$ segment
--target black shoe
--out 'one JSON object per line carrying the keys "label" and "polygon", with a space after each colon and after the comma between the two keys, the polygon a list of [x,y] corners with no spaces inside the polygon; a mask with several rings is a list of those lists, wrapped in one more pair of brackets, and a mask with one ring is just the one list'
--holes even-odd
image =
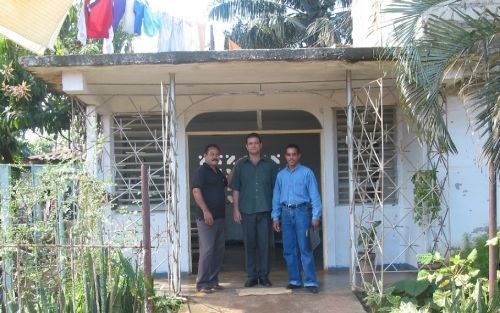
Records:
{"label": "black shoe", "polygon": [[244,286],[247,287],[253,287],[258,284],[258,279],[256,278],[248,278],[250,279],[246,279],[248,280],[246,281]]}
{"label": "black shoe", "polygon": [[311,293],[316,294],[320,291],[319,290],[317,286],[308,286],[306,287]]}
{"label": "black shoe", "polygon": [[286,286],[286,289],[290,289],[291,290],[295,289],[299,289],[303,287],[299,285],[289,284]]}
{"label": "black shoe", "polygon": [[271,287],[272,285],[271,280],[270,282],[269,278],[265,277],[266,278],[260,278],[259,281],[260,285],[267,287]]}

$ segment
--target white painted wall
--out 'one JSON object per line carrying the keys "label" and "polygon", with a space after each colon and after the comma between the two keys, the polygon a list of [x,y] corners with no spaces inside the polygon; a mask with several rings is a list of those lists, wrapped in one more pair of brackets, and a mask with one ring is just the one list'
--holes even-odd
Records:
{"label": "white painted wall", "polygon": [[[450,182],[449,187],[451,217],[451,241],[454,246],[459,246],[463,238],[463,233],[469,233],[480,227],[487,227],[489,218],[488,217],[489,200],[488,199],[488,169],[484,162],[480,158],[480,149],[484,141],[479,138],[479,134],[472,131],[472,129],[469,125],[466,111],[464,106],[458,96],[454,95],[448,95],[448,120],[450,132],[458,150],[458,154],[450,156],[449,161]],[[497,188],[497,195],[500,189]],[[500,221],[500,217],[496,222]]]}

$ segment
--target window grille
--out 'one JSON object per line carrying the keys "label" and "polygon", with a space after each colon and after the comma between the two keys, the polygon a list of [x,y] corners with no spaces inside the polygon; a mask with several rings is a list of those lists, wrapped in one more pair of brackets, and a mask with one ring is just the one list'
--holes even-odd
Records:
{"label": "window grille", "polygon": [[[395,106],[384,106],[383,114],[384,130],[384,174],[384,203],[393,204],[397,202],[396,188],[397,184],[396,143],[396,111]],[[337,109],[335,113],[337,124],[337,151],[338,155],[337,164],[338,178],[337,191],[339,204],[349,204],[349,180],[348,161],[347,132],[347,118],[345,109]],[[362,127],[359,123],[354,123],[354,138],[360,139],[363,129],[369,133],[373,132],[375,119],[372,117],[367,117],[365,121],[367,124]],[[354,153],[354,163],[359,162],[370,162],[368,152],[366,153]],[[378,144],[382,139],[379,134],[375,134],[374,150],[378,146],[382,146]],[[373,197],[374,191],[372,186],[367,186],[367,197]],[[372,175],[372,180],[378,179],[377,175],[377,171],[374,167]],[[367,173],[357,173],[357,177],[366,178]],[[355,198],[356,202],[360,202],[360,195],[355,192]],[[357,160],[359,154],[365,160]],[[360,114],[364,108],[358,108]]]}
{"label": "window grille", "polygon": [[163,195],[164,185],[164,179],[162,149],[162,122],[160,114],[154,115],[145,115],[141,113],[139,114],[128,114],[114,115],[113,122],[113,138],[115,166],[114,170],[115,196],[115,202],[121,208],[136,209],[140,208],[140,203],[141,177],[140,172],[142,163],[150,167],[150,179],[149,184],[150,202],[152,209],[157,208],[164,203]]}

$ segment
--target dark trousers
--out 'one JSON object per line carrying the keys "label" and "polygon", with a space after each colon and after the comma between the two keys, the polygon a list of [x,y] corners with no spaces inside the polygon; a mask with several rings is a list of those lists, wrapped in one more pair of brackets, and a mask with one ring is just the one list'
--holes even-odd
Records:
{"label": "dark trousers", "polygon": [[218,275],[220,271],[223,261],[225,246],[225,238],[224,234],[225,226],[225,219],[215,219],[213,225],[209,226],[203,220],[197,219],[197,224],[199,240],[199,255],[198,270],[196,284],[199,289],[215,286],[219,284],[219,280]]}
{"label": "dark trousers", "polygon": [[[249,214],[241,213],[242,217],[243,234],[245,250],[246,268],[247,274],[249,279],[258,278],[267,278],[269,273],[269,244],[271,226],[270,228],[270,212],[258,212],[260,213]],[[259,257],[259,263],[257,268],[257,254]]]}

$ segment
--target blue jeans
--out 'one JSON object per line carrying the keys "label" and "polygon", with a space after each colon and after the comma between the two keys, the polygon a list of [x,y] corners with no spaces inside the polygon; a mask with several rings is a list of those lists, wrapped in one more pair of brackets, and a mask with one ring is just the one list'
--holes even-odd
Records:
{"label": "blue jeans", "polygon": [[[312,213],[307,207],[300,207],[292,209],[282,207],[281,220],[284,255],[288,270],[289,284],[300,286],[303,284],[305,287],[312,286],[318,286],[313,253],[310,247],[308,236],[311,227]],[[303,280],[301,273],[303,270]]]}

